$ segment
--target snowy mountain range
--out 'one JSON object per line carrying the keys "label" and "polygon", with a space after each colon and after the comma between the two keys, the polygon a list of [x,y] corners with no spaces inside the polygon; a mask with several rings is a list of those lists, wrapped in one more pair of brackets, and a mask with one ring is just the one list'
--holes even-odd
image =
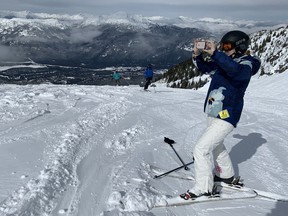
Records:
{"label": "snowy mountain range", "polygon": [[252,43],[251,47],[253,52],[261,58],[262,62],[261,74],[271,74],[285,71],[287,67],[287,25],[263,22],[247,21],[231,21],[220,19],[205,18],[196,20],[186,17],[169,18],[161,17],[144,17],[140,15],[131,15],[121,12],[107,16],[95,16],[78,14],[73,16],[41,13],[0,11],[0,83],[34,84],[47,82],[60,84],[91,84],[95,85],[112,84],[111,75],[112,68],[117,68],[130,78],[129,84],[139,84],[143,78],[143,69],[148,63],[152,63],[156,69],[170,69],[170,76],[168,72],[164,77],[169,86],[188,88],[197,88],[208,82],[207,77],[200,78],[191,62],[186,60],[191,58],[192,42],[195,38],[201,38],[219,40],[223,33],[232,29],[239,29],[251,34]]}
{"label": "snowy mountain range", "polygon": [[91,68],[101,68],[109,66],[140,66],[147,65],[149,61],[155,64],[159,67],[166,67],[188,57],[188,51],[184,48],[190,46],[191,38],[196,37],[202,37],[209,34],[205,31],[191,28],[181,28],[175,25],[168,25],[158,22],[156,18],[147,18],[136,16],[130,17],[124,14],[118,14],[108,17],[95,17],[79,15],[71,16],[61,16],[45,14],[34,14],[26,12],[2,15],[0,22],[1,26],[0,35],[2,39],[1,43],[5,48],[7,61],[16,57],[21,60],[29,58],[38,63],[47,64],[88,67]]}
{"label": "snowy mountain range", "polygon": [[204,18],[197,20],[186,17],[168,18],[158,16],[152,17],[146,17],[139,15],[130,15],[124,12],[120,12],[107,16],[95,16],[79,14],[77,15],[63,15],[39,13],[32,13],[28,11],[17,12],[5,11],[0,11],[0,32],[1,44],[0,59],[3,61],[15,61],[31,59],[35,62],[46,64],[87,67],[90,68],[101,68],[109,66],[145,66],[149,63],[153,63],[157,68],[168,68],[190,57],[191,45],[192,40],[196,38],[207,38],[218,39],[223,32],[232,29],[242,29],[249,32],[254,32],[260,29],[264,29],[271,28],[275,23],[248,21],[231,21],[219,19]]}

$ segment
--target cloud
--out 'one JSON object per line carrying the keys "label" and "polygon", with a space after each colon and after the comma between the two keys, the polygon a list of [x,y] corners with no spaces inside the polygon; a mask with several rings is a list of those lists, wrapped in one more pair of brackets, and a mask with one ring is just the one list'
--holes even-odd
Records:
{"label": "cloud", "polygon": [[288,0],[252,0],[233,1],[229,0],[192,0],[180,0],[176,1],[158,0],[107,0],[103,1],[87,0],[25,0],[0,0],[1,10],[25,10],[33,12],[54,13],[62,13],[75,14],[84,13],[96,15],[108,15],[120,11],[124,11],[133,14],[140,14],[146,16],[150,16],[157,15],[170,17],[185,16],[189,16],[193,18],[211,17],[214,18],[229,18],[234,20],[241,19],[272,20],[280,20],[287,21],[287,16]]}
{"label": "cloud", "polygon": [[15,61],[22,60],[23,58],[22,54],[16,48],[0,45],[0,61]]}
{"label": "cloud", "polygon": [[71,31],[70,38],[70,42],[73,43],[81,43],[90,42],[96,37],[100,36],[102,33],[101,31],[93,29],[74,29]]}

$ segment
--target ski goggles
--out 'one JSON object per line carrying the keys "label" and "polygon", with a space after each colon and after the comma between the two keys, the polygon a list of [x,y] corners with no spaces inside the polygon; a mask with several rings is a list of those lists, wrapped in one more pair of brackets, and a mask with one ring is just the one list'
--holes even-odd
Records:
{"label": "ski goggles", "polygon": [[229,51],[233,49],[234,47],[232,43],[228,42],[223,42],[225,43],[221,43],[220,46],[220,50],[225,51]]}

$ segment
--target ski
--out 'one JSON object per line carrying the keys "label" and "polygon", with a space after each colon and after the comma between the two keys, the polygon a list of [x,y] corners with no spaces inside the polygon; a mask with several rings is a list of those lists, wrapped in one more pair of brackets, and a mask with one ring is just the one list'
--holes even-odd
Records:
{"label": "ski", "polygon": [[288,202],[288,196],[286,196],[270,192],[268,192],[252,188],[246,186],[242,186],[235,184],[227,184],[222,182],[218,182],[214,184],[217,184],[223,186],[221,187],[229,188],[234,190],[243,191],[249,191],[253,190],[257,195],[258,198],[264,198],[277,201]]}
{"label": "ski", "polygon": [[257,197],[258,194],[255,191],[247,189],[244,191],[239,191],[231,190],[231,188],[227,188],[223,187],[220,193],[215,195],[207,196],[200,196],[199,198],[186,200],[180,197],[179,195],[175,197],[168,197],[167,199],[159,201],[159,202],[155,204],[155,208],[165,207],[169,207],[187,205],[208,202],[231,200],[244,199],[248,199]]}
{"label": "ski", "polygon": [[206,202],[231,200],[244,199],[258,198],[277,201],[288,202],[288,197],[286,196],[260,190],[244,186],[243,182],[240,181],[240,177],[236,177],[231,184],[229,184],[222,182],[215,182],[213,192],[214,195],[208,196],[201,196],[197,198],[185,200],[179,195],[175,197],[167,196],[167,198],[160,201],[155,204],[154,208],[161,207],[168,207],[177,206],[188,205]]}
{"label": "ski", "polygon": [[[278,194],[257,189],[245,186],[243,185],[245,184],[241,183],[240,179],[239,179],[240,185],[239,183],[233,184],[227,184],[223,182],[215,182],[215,184],[222,185],[220,186],[224,187],[240,191],[244,191],[248,190],[248,191],[252,190],[256,193],[258,198],[264,198],[277,201],[288,202],[288,196],[286,196]],[[185,175],[182,173],[178,175],[169,175],[167,176],[184,180],[192,180],[193,182],[194,178],[191,176]],[[239,178],[240,178],[241,177],[236,177],[236,179]]]}

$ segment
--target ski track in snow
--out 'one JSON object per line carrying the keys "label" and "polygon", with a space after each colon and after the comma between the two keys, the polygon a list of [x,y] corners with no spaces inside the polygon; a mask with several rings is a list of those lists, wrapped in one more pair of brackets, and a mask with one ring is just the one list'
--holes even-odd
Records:
{"label": "ski track in snow", "polygon": [[[280,203],[259,198],[233,201],[203,203],[187,206],[154,209],[153,205],[167,196],[175,196],[185,191],[193,186],[193,164],[189,171],[181,170],[160,179],[152,179],[156,175],[182,165],[169,145],[163,142],[164,135],[176,141],[174,147],[186,163],[191,162],[193,147],[205,127],[206,121],[203,109],[206,87],[199,91],[167,88],[158,84],[154,91],[144,92],[137,86],[122,87],[100,86],[78,86],[32,85],[24,86],[4,85],[0,86],[0,147],[3,151],[1,158],[12,165],[1,166],[4,171],[0,173],[0,190],[1,194],[0,215],[27,215],[112,216],[168,216],[197,215],[201,216],[246,215],[285,216],[288,209],[287,203]],[[285,195],[288,191],[287,127],[288,99],[278,88],[285,90],[288,83],[287,77],[282,74],[269,78],[253,79],[247,92],[244,110],[239,126],[227,137],[226,145],[231,154],[235,169],[245,180],[246,185],[257,189]],[[265,84],[273,82],[277,80],[277,91],[262,88]]]}

